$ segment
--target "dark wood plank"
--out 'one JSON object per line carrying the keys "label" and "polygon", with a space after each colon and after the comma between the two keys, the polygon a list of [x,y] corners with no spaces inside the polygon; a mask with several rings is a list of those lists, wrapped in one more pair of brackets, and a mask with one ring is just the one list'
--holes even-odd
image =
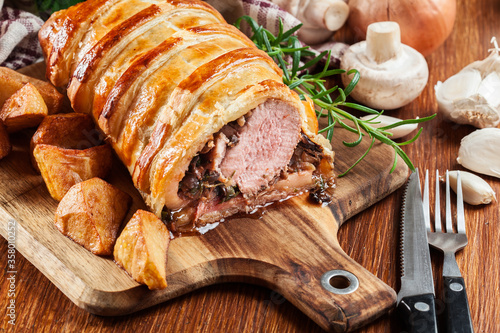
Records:
{"label": "dark wood plank", "polygon": [[[331,212],[328,208],[312,204],[307,199],[307,195],[268,207],[261,218],[237,218],[222,223],[212,231],[200,236],[178,238],[171,242],[167,269],[168,289],[152,292],[137,284],[109,258],[95,256],[58,232],[53,222],[57,202],[52,199],[29,163],[29,142],[31,131],[13,135],[13,142],[17,153],[7,157],[0,163],[2,190],[1,212],[3,229],[7,229],[10,219],[17,222],[16,250],[28,259],[77,305],[92,313],[109,316],[128,314],[160,303],[207,285],[231,281],[257,283],[276,290],[325,329],[344,330],[362,326],[392,308],[395,301],[394,291],[343,253],[336,238],[339,225],[347,219],[392,192],[405,182],[408,172],[406,165],[400,163],[393,174],[388,173],[392,165],[393,152],[386,146],[376,145],[371,156],[364,162],[365,168],[356,170],[348,176],[338,180]],[[359,281],[359,287],[354,293],[346,295],[331,294],[322,287],[320,281],[323,273],[341,269],[354,274]],[[129,215],[145,205],[133,187],[127,171],[116,160],[110,182],[134,196],[134,203]],[[346,169],[368,147],[368,140],[355,150],[344,147],[338,139],[336,150],[339,169]],[[346,139],[351,134],[339,127],[335,134]],[[32,179],[32,188],[24,186],[27,179]]]}
{"label": "dark wood plank", "polygon": [[[122,317],[103,317],[92,315],[76,306],[30,263],[18,254],[16,260],[17,276],[16,291],[17,331],[75,331],[98,332],[128,331],[149,332],[165,331],[174,332],[184,331],[205,332],[223,331],[236,332],[322,332],[321,328],[294,306],[272,289],[241,283],[227,283],[206,287],[137,313]],[[498,203],[477,207],[466,206],[467,230],[470,244],[456,256],[466,282],[475,332],[500,332],[500,324],[497,313],[500,306],[499,296],[500,271],[498,267],[500,230],[495,226],[500,219]],[[492,36],[499,36],[500,6],[496,0],[458,0],[457,20],[452,35],[443,46],[427,58],[430,69],[429,83],[424,92],[414,103],[390,114],[401,117],[425,116],[438,111],[433,89],[435,83],[448,77],[472,61],[484,58],[490,46],[489,41]],[[340,245],[351,258],[393,288],[399,291],[399,217],[402,191],[398,190],[393,194],[351,218],[340,229],[338,235]],[[415,144],[404,148],[419,168],[443,171],[447,168],[460,168],[455,161],[461,137],[475,130],[468,126],[459,126],[446,122],[439,115],[436,120],[424,125],[424,132]],[[362,328],[358,332],[399,332],[401,328],[397,316],[391,313]],[[0,309],[6,309],[8,297],[4,297],[8,291],[7,258],[2,254],[1,264],[4,271],[0,284]],[[442,256],[433,250],[432,257],[435,277],[437,282],[441,273]],[[499,194],[500,180],[490,177],[484,177]],[[7,253],[7,242],[0,237],[0,253]],[[7,318],[3,317],[1,327],[11,331]],[[439,281],[437,287],[439,296],[441,285]]]}

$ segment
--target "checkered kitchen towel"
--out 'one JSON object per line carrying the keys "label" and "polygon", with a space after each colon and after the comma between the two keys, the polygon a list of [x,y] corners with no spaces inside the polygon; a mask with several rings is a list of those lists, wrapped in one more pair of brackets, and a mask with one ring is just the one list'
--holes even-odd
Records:
{"label": "checkered kitchen towel", "polygon": [[3,0],[0,0],[1,13],[0,16],[0,66],[5,66],[13,69],[17,69],[29,65],[42,59],[43,55],[38,39],[38,32],[45,20],[55,11],[66,8],[80,2],[80,0],[6,0],[2,7]]}
{"label": "checkered kitchen towel", "polygon": [[0,22],[0,65],[8,67],[13,69],[17,69],[28,65],[38,60],[42,57],[42,51],[37,36],[38,31],[43,24],[43,20],[33,14],[17,9],[12,9],[8,7],[4,7],[1,11]]}

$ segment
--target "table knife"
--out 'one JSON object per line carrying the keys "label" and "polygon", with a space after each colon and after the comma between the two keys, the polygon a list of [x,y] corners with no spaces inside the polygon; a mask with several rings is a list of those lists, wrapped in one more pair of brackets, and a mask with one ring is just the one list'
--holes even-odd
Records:
{"label": "table knife", "polygon": [[409,332],[413,333],[420,332],[437,332],[437,327],[434,288],[429,247],[427,238],[418,169],[410,175],[405,192],[403,202],[401,224],[401,263],[402,267],[401,280],[401,288],[398,294],[397,301],[397,307]]}

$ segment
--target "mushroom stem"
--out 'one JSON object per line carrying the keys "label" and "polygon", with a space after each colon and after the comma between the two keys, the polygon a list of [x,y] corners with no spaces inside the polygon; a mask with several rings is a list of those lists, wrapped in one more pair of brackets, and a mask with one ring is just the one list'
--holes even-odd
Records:
{"label": "mushroom stem", "polygon": [[335,31],[341,28],[346,21],[349,13],[349,6],[342,0],[319,0],[314,1],[310,1],[307,7],[305,8],[304,17],[309,25],[327,29],[330,31]]}
{"label": "mushroom stem", "polygon": [[366,48],[368,58],[373,61],[379,64],[385,62],[398,56],[401,52],[401,37],[399,25],[395,22],[386,21],[384,22],[378,22],[370,24],[367,31]]}

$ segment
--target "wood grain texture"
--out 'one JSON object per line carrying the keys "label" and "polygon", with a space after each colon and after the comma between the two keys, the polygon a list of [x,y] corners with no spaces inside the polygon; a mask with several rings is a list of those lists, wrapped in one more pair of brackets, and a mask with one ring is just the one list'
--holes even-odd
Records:
{"label": "wood grain texture", "polygon": [[[168,287],[160,291],[150,291],[136,283],[109,258],[95,256],[58,232],[54,225],[54,214],[57,204],[37,177],[32,177],[32,187],[25,185],[26,175],[33,175],[34,171],[29,163],[19,164],[18,161],[29,161],[29,142],[31,131],[13,135],[14,153],[3,160],[0,166],[0,180],[3,196],[1,213],[3,230],[7,230],[9,220],[17,221],[16,250],[27,258],[78,306],[94,314],[112,316],[128,314],[168,300],[201,287],[216,283],[234,281],[260,284],[277,291],[325,329],[333,331],[352,330],[376,318],[393,307],[395,300],[394,291],[345,255],[336,238],[338,226],[350,216],[364,209],[401,186],[406,179],[408,172],[406,165],[400,163],[394,173],[389,174],[393,152],[388,147],[377,145],[369,160],[370,168],[357,171],[339,180],[332,205],[333,216],[328,208],[312,204],[304,196],[267,207],[261,218],[233,218],[201,236],[183,237],[172,240],[168,254],[167,277]],[[359,287],[355,292],[345,295],[334,295],[321,286],[321,277],[325,272],[336,269],[353,273],[359,281]],[[133,186],[126,170],[116,161],[110,182],[134,197],[134,203],[127,219],[138,208],[143,208],[143,202]],[[364,142],[355,155],[337,162],[341,168],[347,168],[366,148],[369,142]],[[347,131],[338,128],[340,135],[348,137]],[[10,189],[21,189],[13,196],[9,195]],[[340,152],[348,149],[339,145],[336,150]]]}
{"label": "wood grain texture", "polygon": [[[113,317],[95,316],[76,306],[27,260],[19,253],[16,258],[17,279],[16,284],[16,304],[17,322],[15,328],[18,332],[51,331],[112,332],[116,331],[153,332],[163,331],[170,332],[322,332],[321,328],[281,295],[276,289],[241,283],[223,283],[201,289],[127,316]],[[497,314],[500,304],[500,270],[498,266],[500,251],[498,246],[500,213],[498,203],[476,207],[466,205],[466,216],[469,245],[457,255],[457,261],[465,279],[475,332],[500,332],[500,321]],[[433,89],[436,81],[445,79],[472,61],[484,58],[490,46],[489,41],[492,36],[500,37],[500,5],[495,0],[458,0],[457,19],[453,33],[443,46],[427,58],[430,70],[429,83],[421,96],[411,104],[389,114],[401,117],[427,116],[438,111]],[[342,249],[358,263],[394,289],[399,291],[399,221],[402,190],[398,191],[351,218],[339,229],[338,236]],[[419,169],[463,169],[455,162],[461,137],[475,130],[469,126],[459,126],[445,121],[438,115],[437,119],[424,125],[424,131],[418,141],[404,148]],[[391,312],[356,332],[401,332],[398,317]],[[7,259],[3,254],[0,262],[4,271],[0,284],[0,309],[7,309],[8,275]],[[437,251],[431,251],[438,298],[442,290],[441,275],[442,256]],[[11,200],[27,191],[36,175],[26,175],[25,179],[15,180],[19,187],[5,195]],[[490,177],[484,177],[498,194],[500,190],[500,180]],[[1,326],[6,332],[14,331],[7,321],[8,317],[2,317]],[[8,248],[6,241],[0,237],[0,253],[6,253]],[[350,39],[349,34],[343,30],[338,38]],[[359,168],[366,168],[368,163],[363,163]],[[17,164],[9,167],[16,170]],[[343,156],[337,153],[337,160]]]}

